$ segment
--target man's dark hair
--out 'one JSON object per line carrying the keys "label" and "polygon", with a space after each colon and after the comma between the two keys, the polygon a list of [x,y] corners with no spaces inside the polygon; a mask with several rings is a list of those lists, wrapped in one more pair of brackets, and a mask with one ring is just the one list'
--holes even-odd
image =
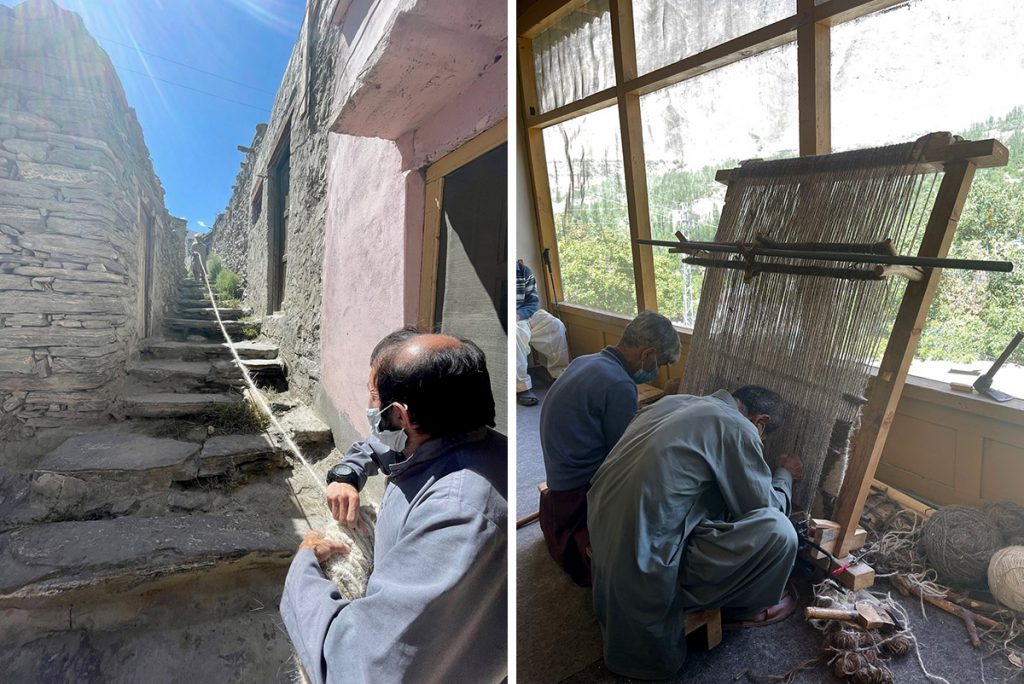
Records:
{"label": "man's dark hair", "polygon": [[756,415],[767,415],[770,419],[765,428],[765,434],[769,434],[778,428],[782,423],[784,415],[783,400],[778,394],[764,387],[753,385],[746,385],[732,392],[732,396],[744,405],[747,416]]}
{"label": "man's dark hair", "polygon": [[372,366],[380,355],[385,351],[413,337],[423,334],[415,325],[408,325],[398,330],[391,332],[379,341],[372,351],[370,357],[370,365]]}
{"label": "man's dark hair", "polygon": [[425,349],[411,361],[405,360],[402,351],[404,344],[392,346],[382,352],[377,363],[376,386],[382,408],[396,401],[407,406],[413,423],[420,431],[433,437],[451,436],[495,424],[495,406],[484,353],[472,341],[460,339],[460,345]]}

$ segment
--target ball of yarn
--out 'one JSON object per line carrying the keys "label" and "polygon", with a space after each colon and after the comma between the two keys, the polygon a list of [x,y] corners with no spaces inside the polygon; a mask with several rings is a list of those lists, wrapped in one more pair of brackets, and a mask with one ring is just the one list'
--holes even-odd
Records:
{"label": "ball of yarn", "polygon": [[860,653],[849,651],[843,651],[838,654],[833,662],[832,667],[833,674],[838,678],[851,677],[871,666]]}
{"label": "ball of yarn", "polygon": [[869,665],[855,673],[849,678],[853,684],[894,684],[895,680],[894,674],[887,668],[883,666]]}
{"label": "ball of yarn", "polygon": [[986,504],[983,509],[986,514],[999,529],[1007,544],[1012,545],[1024,544],[1024,506],[1007,501]]}
{"label": "ball of yarn", "polygon": [[910,640],[901,634],[897,634],[887,641],[885,644],[886,649],[894,656],[901,657],[911,650],[912,644]]}
{"label": "ball of yarn", "polygon": [[999,602],[1015,611],[1024,612],[1024,546],[1009,546],[998,551],[992,556],[987,573],[990,591]]}
{"label": "ball of yarn", "polygon": [[996,550],[1003,546],[1003,539],[999,529],[983,511],[965,506],[954,505],[939,508],[924,526],[918,544],[918,552],[927,559],[929,565],[938,573],[940,580],[954,585],[967,586],[980,584],[984,581],[989,562]]}

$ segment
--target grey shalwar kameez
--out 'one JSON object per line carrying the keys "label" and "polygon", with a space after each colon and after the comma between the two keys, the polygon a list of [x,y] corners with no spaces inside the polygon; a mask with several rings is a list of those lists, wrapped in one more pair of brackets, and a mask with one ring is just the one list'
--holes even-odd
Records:
{"label": "grey shalwar kameez", "polygon": [[740,413],[731,394],[721,389],[708,397],[672,395],[640,411],[595,475],[588,496],[588,521],[592,550],[592,574],[595,609],[603,632],[605,661],[611,671],[634,678],[653,679],[673,676],[685,659],[684,615],[697,609],[720,608],[736,617],[746,617],[781,600],[798,546],[794,528],[787,518],[793,480],[784,468],[771,473],[765,461],[757,428]]}

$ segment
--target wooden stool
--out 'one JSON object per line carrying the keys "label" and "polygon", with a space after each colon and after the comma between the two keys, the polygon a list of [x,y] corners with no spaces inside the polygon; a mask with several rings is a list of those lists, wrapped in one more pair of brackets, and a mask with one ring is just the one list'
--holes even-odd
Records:
{"label": "wooden stool", "polygon": [[687,614],[685,618],[685,632],[689,646],[701,650],[711,650],[720,644],[722,638],[721,615],[720,611],[716,609]]}

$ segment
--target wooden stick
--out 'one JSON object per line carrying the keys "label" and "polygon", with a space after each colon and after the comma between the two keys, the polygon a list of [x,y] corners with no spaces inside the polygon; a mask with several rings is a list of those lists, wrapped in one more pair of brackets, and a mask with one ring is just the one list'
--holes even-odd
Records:
{"label": "wooden stick", "polygon": [[539,519],[539,510],[517,521],[516,528],[518,529]]}
{"label": "wooden stick", "polygon": [[935,509],[920,501],[891,486],[881,482],[876,479],[872,479],[871,483],[871,487],[879,491],[891,500],[901,505],[902,507],[918,514],[925,518],[929,518],[934,513]]}
{"label": "wooden stick", "polygon": [[904,579],[898,576],[890,578],[903,595],[912,594],[948,613],[959,617],[963,622],[973,647],[978,648],[981,644],[977,629],[977,623],[988,629],[997,629],[1004,630],[1005,626],[1000,623],[985,616],[976,614],[968,609],[954,604],[944,599],[931,595],[912,585]]}

